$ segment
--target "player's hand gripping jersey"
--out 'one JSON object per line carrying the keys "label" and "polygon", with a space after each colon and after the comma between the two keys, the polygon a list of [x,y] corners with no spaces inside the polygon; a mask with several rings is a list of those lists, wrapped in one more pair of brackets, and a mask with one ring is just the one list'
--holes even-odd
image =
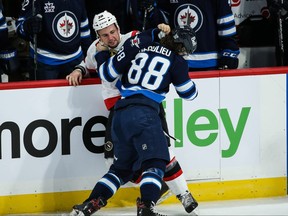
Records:
{"label": "player's hand gripping jersey", "polygon": [[[116,101],[120,98],[120,94],[119,90],[115,87],[117,81],[116,79],[114,83],[110,83],[103,81],[102,82],[102,93],[105,104],[107,109],[110,110],[114,105]],[[99,65],[95,59],[95,56],[98,52],[97,48],[96,50],[96,45],[100,42],[97,38],[90,46],[87,52],[87,55],[84,61],[81,62],[80,66],[84,69],[86,74],[95,74],[97,69]],[[122,46],[125,41],[129,38],[136,35],[136,34],[140,32],[137,31],[131,31],[131,32],[124,34],[120,34],[121,40],[117,47],[113,49],[113,51],[118,52],[119,50]],[[109,53],[111,53],[111,48],[109,48]]]}
{"label": "player's hand gripping jersey", "polygon": [[[157,29],[152,29],[139,34],[126,41],[118,53],[99,67],[99,74],[101,79],[105,81],[112,82],[121,76],[121,95],[124,97],[128,97],[137,94],[142,94],[151,99],[159,103],[161,103],[165,98],[166,92],[168,94],[170,82],[174,85],[179,96],[187,100],[193,100],[197,95],[197,90],[193,81],[189,78],[187,62],[179,55],[168,49],[155,41],[160,31]],[[97,62],[103,62],[109,57],[109,53],[106,50],[97,54],[96,57]]]}

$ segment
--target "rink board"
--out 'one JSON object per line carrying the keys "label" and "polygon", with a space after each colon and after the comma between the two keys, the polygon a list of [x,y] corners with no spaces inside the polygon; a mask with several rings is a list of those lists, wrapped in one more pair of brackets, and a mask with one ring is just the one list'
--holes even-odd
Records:
{"label": "rink board", "polygon": [[[173,86],[164,103],[170,134],[181,140],[171,144],[176,156],[182,167],[190,189],[199,201],[224,199],[278,196],[287,194],[287,97],[287,67],[277,68],[244,69],[224,71],[214,71],[202,73],[191,73],[191,78],[195,81],[200,95],[193,101],[184,101],[177,96]],[[0,180],[0,214],[27,212],[68,211],[73,204],[83,201],[89,194],[95,183],[107,170],[102,152],[103,138],[107,113],[101,95],[101,87],[98,80],[90,79],[84,81],[83,85],[76,87],[67,86],[66,81],[52,81],[9,83],[0,86],[1,107],[0,126],[1,131],[0,168],[2,174]],[[138,187],[128,184],[120,190],[110,202],[109,206],[133,205],[139,193]],[[173,196],[167,202],[177,201]]]}

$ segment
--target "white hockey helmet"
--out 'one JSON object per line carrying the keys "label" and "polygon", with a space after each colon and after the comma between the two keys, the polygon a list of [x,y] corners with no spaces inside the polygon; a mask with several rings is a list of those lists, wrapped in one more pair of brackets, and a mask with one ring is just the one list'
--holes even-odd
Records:
{"label": "white hockey helmet", "polygon": [[112,24],[115,24],[117,26],[118,30],[119,28],[116,17],[109,12],[105,10],[104,12],[100,13],[95,15],[93,21],[93,27],[96,32],[109,26]]}

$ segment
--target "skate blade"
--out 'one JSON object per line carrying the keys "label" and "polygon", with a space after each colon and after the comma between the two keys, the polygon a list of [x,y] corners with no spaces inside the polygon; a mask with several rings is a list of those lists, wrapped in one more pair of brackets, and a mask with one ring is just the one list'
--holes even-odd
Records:
{"label": "skate blade", "polygon": [[157,205],[161,204],[161,203],[173,195],[174,194],[170,191],[172,190],[168,190],[164,195],[160,197],[156,204]]}
{"label": "skate blade", "polygon": [[190,213],[189,214],[189,215],[194,216],[198,216],[199,214],[199,212],[198,207],[196,208]]}

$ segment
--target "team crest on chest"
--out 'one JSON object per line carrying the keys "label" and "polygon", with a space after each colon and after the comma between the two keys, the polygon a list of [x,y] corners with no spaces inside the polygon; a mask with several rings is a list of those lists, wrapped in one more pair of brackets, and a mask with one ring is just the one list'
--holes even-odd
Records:
{"label": "team crest on chest", "polygon": [[73,40],[78,34],[79,30],[79,26],[78,21],[75,15],[69,11],[63,11],[56,15],[54,19],[52,24],[53,32],[58,39],[62,42],[69,42]]}
{"label": "team crest on chest", "polygon": [[174,24],[175,26],[182,25],[188,25],[193,28],[196,32],[200,29],[203,23],[203,15],[200,9],[196,6],[192,4],[185,4],[180,6],[175,10],[174,17]]}

